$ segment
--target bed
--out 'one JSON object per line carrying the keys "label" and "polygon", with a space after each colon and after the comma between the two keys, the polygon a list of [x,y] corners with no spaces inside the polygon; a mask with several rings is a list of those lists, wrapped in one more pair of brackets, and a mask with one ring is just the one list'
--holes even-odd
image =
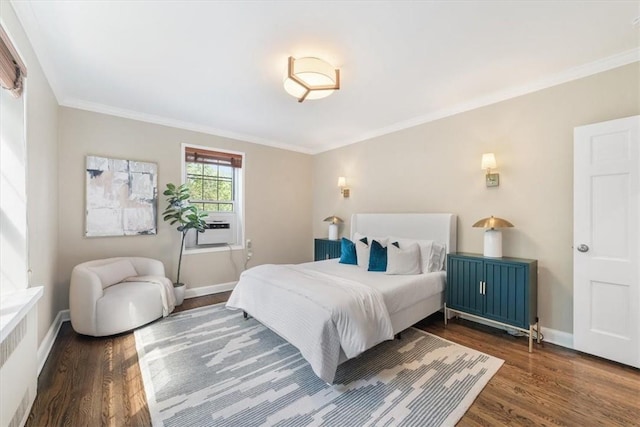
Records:
{"label": "bed", "polygon": [[[443,307],[445,286],[445,271],[438,271],[409,275],[389,275],[379,272],[370,272],[360,266],[341,264],[337,259],[294,265],[262,265],[243,272],[227,303],[227,308],[243,310],[298,348],[318,377],[329,383],[333,380],[338,365],[385,340],[391,339],[397,334]],[[362,236],[380,240],[389,237],[388,244],[406,239],[438,242],[444,246],[444,253],[456,251],[456,216],[452,214],[414,214],[352,214],[350,238],[354,241]]]}

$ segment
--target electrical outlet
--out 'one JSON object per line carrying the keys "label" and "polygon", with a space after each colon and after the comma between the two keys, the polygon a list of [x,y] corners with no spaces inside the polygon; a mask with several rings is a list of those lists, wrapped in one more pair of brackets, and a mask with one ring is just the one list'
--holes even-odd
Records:
{"label": "electrical outlet", "polygon": [[251,239],[247,239],[246,242],[246,260],[249,261],[252,257],[253,254],[252,249],[252,243]]}

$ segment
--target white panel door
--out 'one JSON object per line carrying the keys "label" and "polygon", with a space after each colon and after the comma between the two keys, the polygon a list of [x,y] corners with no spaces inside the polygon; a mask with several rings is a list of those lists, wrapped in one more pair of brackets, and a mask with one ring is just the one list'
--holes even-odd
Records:
{"label": "white panel door", "polygon": [[640,231],[640,144],[639,140],[640,116],[627,118],[579,127],[574,129],[574,347],[578,350],[629,365],[640,367],[640,255],[639,249]]}

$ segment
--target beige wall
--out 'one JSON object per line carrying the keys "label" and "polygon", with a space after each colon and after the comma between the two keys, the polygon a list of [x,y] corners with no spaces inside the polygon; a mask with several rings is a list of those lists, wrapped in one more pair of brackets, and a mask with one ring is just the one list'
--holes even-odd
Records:
{"label": "beige wall", "polygon": [[[450,212],[458,215],[458,251],[482,253],[483,231],[470,227],[476,220],[492,215],[509,219],[516,228],[503,231],[503,251],[506,256],[539,259],[539,315],[543,326],[565,332],[572,332],[573,304],[572,300],[573,128],[581,125],[640,114],[639,65],[630,65],[440,120],[313,156],[313,236],[327,236],[327,224],[321,220],[328,215],[337,215],[348,221],[340,232],[348,236],[350,214],[357,212]],[[483,152],[495,152],[501,184],[496,188],[485,188],[483,172],[479,167]],[[351,192],[351,198],[343,199],[336,185],[338,176],[346,176]]]}
{"label": "beige wall", "polygon": [[0,10],[0,15],[3,25],[15,44],[28,69],[27,89],[25,95],[26,105],[27,173],[28,260],[31,271],[29,286],[44,286],[44,294],[38,305],[38,342],[42,341],[58,312],[68,306],[64,294],[65,290],[57,284],[57,226],[58,222],[57,211],[57,174],[58,170],[57,153],[58,104],[22,27],[9,3],[3,1]]}
{"label": "beige wall", "polygon": [[[246,238],[252,239],[254,256],[248,266],[265,263],[294,263],[310,261],[312,257],[311,210],[311,156],[303,154],[220,137],[69,108],[60,108],[59,155],[60,160],[59,181],[60,200],[59,207],[59,279],[62,295],[66,298],[71,270],[77,264],[88,260],[115,256],[138,255],[160,259],[164,263],[169,277],[175,280],[180,234],[158,217],[158,234],[154,236],[141,236],[84,238],[85,187],[85,155],[91,155],[154,162],[158,164],[159,212],[166,207],[165,197],[161,193],[169,182],[181,182],[181,143],[186,143],[245,152],[245,212]],[[184,255],[180,279],[191,288],[236,281],[244,265],[244,255],[242,251]]]}
{"label": "beige wall", "polygon": [[[28,210],[31,284],[46,287],[38,306],[40,342],[59,311],[68,307],[68,282],[72,266],[85,260],[118,255],[145,255],[161,259],[173,278],[176,269],[179,234],[160,220],[158,236],[84,238],[84,161],[87,154],[151,161],[159,164],[159,188],[180,180],[180,142],[246,152],[246,236],[254,241],[254,257],[249,266],[270,262],[302,262],[312,259],[312,236],[327,236],[323,217],[334,214],[347,220],[355,212],[452,212],[459,215],[458,250],[482,252],[482,231],[470,228],[475,220],[492,214],[510,219],[517,227],[504,232],[505,255],[539,259],[539,312],[543,326],[567,332],[572,330],[572,137],[573,127],[640,113],[639,67],[637,63],[500,103],[318,155],[311,156],[230,139],[56,106],[57,102],[9,2],[2,2],[0,17],[29,68],[27,100]],[[187,255],[184,260],[183,279],[193,287],[236,281],[244,262],[242,252]],[[502,181],[499,188],[486,189],[479,163],[482,152],[495,151]],[[340,175],[346,176],[353,195],[348,199],[341,198],[335,182]],[[160,195],[159,209],[165,207]]]}

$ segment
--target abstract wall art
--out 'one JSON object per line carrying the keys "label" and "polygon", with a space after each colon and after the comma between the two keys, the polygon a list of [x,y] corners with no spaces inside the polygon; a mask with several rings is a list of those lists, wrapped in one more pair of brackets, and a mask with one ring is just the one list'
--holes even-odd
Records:
{"label": "abstract wall art", "polygon": [[86,209],[85,236],[89,237],[112,236],[155,235],[157,231],[157,164],[130,160],[113,159],[95,156],[86,156]]}

